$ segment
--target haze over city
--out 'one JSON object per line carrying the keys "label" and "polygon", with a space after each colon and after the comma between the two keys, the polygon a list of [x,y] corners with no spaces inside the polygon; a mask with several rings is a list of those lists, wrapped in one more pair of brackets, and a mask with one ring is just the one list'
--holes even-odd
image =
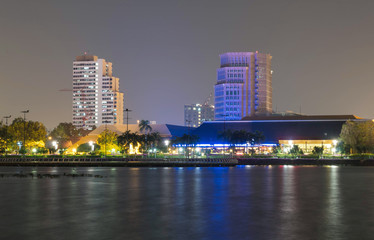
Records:
{"label": "haze over city", "polygon": [[132,109],[130,123],[140,119],[154,120],[160,123],[183,124],[183,108],[185,104],[203,102],[213,90],[216,79],[216,70],[219,66],[219,54],[232,51],[258,51],[272,54],[273,84],[273,109],[280,111],[290,110],[310,114],[355,114],[361,117],[374,118],[374,113],[368,105],[374,100],[371,92],[374,60],[372,59],[374,34],[372,30],[374,2],[368,0],[352,1],[339,0],[323,1],[117,1],[9,1],[5,0],[0,10],[0,27],[2,31],[0,58],[0,80],[2,84],[0,95],[0,106],[4,115],[21,116],[20,111],[29,109],[28,119],[44,122],[49,129],[61,122],[71,122],[72,97],[70,92],[62,92],[58,90],[72,88],[72,63],[75,57],[85,52],[96,55],[113,63],[113,74],[120,79],[121,89],[125,97],[125,108]]}

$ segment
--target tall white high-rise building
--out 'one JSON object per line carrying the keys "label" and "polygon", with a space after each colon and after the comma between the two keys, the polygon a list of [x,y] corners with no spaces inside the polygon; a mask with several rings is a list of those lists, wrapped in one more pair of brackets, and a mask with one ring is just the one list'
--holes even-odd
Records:
{"label": "tall white high-rise building", "polygon": [[124,97],[123,93],[119,91],[119,78],[112,76],[112,63],[108,62],[104,59],[100,59],[96,56],[86,54],[81,56],[77,56],[73,64],[73,125],[78,128],[91,129],[103,124],[111,124],[109,125],[123,124]]}
{"label": "tall white high-rise building", "polygon": [[239,120],[246,116],[272,114],[272,78],[271,61],[272,57],[270,54],[266,54],[255,52],[229,52],[220,55],[220,68],[217,69],[217,82],[215,86],[215,120]]}

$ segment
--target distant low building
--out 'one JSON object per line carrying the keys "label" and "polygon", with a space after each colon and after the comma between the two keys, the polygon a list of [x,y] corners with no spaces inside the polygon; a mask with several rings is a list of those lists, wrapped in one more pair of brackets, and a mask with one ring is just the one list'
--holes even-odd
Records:
{"label": "distant low building", "polygon": [[185,126],[194,127],[199,127],[203,122],[208,121],[213,121],[214,119],[214,107],[213,105],[203,104],[204,105],[198,104],[193,104],[189,105],[185,105],[184,108],[184,118]]}

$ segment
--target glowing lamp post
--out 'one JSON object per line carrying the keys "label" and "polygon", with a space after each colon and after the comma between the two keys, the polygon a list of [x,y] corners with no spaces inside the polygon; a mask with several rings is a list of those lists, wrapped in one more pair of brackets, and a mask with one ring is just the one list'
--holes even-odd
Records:
{"label": "glowing lamp post", "polygon": [[19,147],[19,151],[20,151],[22,146],[22,142],[20,141],[18,141],[17,144]]}
{"label": "glowing lamp post", "polygon": [[56,152],[58,148],[58,142],[56,141],[52,141],[52,145],[55,149]]}
{"label": "glowing lamp post", "polygon": [[166,139],[165,141],[164,139],[164,145],[166,146],[167,150],[168,154],[169,152],[169,148],[168,147],[170,143],[170,140]]}
{"label": "glowing lamp post", "polygon": [[24,152],[24,156],[26,152],[26,114],[29,113],[29,110],[24,110],[26,111],[22,111],[20,112],[24,114],[23,124],[24,122],[23,126],[24,124],[23,140]]}
{"label": "glowing lamp post", "polygon": [[94,142],[93,141],[89,141],[89,145],[91,146],[91,150],[93,153],[94,149]]}

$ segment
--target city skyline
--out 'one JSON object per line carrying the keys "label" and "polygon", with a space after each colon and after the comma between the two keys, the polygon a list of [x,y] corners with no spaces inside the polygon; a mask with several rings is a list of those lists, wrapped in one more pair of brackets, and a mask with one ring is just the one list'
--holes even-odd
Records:
{"label": "city skyline", "polygon": [[[29,109],[28,119],[44,122],[50,130],[60,122],[71,122],[71,93],[57,91],[71,87],[71,63],[75,56],[88,51],[116,64],[115,75],[119,77],[125,96],[126,108],[131,109],[130,124],[139,119],[155,120],[159,123],[183,124],[183,105],[191,103],[202,102],[213,89],[216,79],[216,70],[221,53],[239,51],[257,51],[273,55],[273,109],[280,111],[290,110],[309,114],[354,114],[366,118],[374,118],[374,113],[366,105],[374,100],[371,94],[373,61],[371,57],[374,34],[369,30],[374,19],[371,13],[374,6],[374,2],[362,0],[353,2],[348,1],[310,2],[286,1],[236,1],[232,2],[218,1],[191,1],[185,2],[161,1],[157,3],[149,1],[130,2],[108,1],[104,4],[97,1],[81,2],[69,1],[59,2],[23,1],[21,8],[18,2],[5,1],[0,11],[0,26],[3,33],[0,58],[0,78],[2,85],[0,96],[2,115],[22,116],[20,110]],[[102,16],[103,11],[109,15],[105,18],[86,17],[82,12],[86,12],[91,16]]]}

